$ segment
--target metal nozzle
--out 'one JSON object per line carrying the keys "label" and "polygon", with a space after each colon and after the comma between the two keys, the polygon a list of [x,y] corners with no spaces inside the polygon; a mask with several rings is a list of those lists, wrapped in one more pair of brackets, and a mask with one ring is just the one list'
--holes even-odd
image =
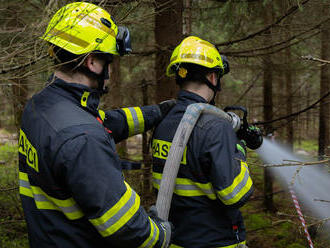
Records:
{"label": "metal nozzle", "polygon": [[236,114],[232,112],[228,112],[226,113],[230,116],[231,120],[231,123],[234,130],[236,132],[240,129],[241,123],[240,117]]}

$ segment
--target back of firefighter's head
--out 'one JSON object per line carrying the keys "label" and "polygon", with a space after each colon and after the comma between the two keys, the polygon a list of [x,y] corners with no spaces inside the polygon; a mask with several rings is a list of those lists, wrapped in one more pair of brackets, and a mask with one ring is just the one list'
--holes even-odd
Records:
{"label": "back of firefighter's head", "polygon": [[221,90],[220,79],[222,76],[229,72],[229,65],[225,56],[221,56],[218,50],[213,44],[194,36],[190,36],[186,38],[174,49],[166,72],[167,76],[175,76],[177,84],[182,88],[184,88],[188,85],[195,84],[206,84],[214,93],[212,101],[213,101],[217,92]]}
{"label": "back of firefighter's head", "polygon": [[57,11],[49,23],[45,33],[41,38],[50,43],[49,53],[58,66],[58,70],[68,74],[81,73],[98,83],[97,88],[104,92],[104,80],[109,78],[108,68],[114,55],[123,55],[131,52],[130,37],[128,29],[125,27],[117,26],[108,12],[96,5],[85,2],[75,2],[66,5]]}

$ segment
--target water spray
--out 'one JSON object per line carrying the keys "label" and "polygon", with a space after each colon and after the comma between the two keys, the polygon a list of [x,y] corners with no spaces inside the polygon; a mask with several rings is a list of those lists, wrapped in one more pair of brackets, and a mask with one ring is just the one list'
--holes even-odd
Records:
{"label": "water spray", "polygon": [[[283,146],[276,142],[268,139],[264,139],[263,145],[256,151],[267,164],[270,164],[264,167],[269,167],[271,173],[275,176],[278,181],[288,188],[295,206],[299,218],[302,225],[310,247],[311,248],[313,247],[313,243],[307,229],[306,223],[300,207],[300,204],[307,208],[317,217],[323,220],[329,219],[330,213],[330,204],[326,201],[320,201],[316,199],[322,199],[326,200],[329,198],[330,178],[329,173],[314,161],[312,166],[305,166],[299,165],[299,162],[303,162],[303,160],[289,152]],[[289,163],[288,166],[283,166],[283,163],[288,163],[285,161],[295,161],[294,166]],[[325,223],[325,228],[330,228],[329,224]],[[273,167],[270,165],[282,165],[279,167]]]}

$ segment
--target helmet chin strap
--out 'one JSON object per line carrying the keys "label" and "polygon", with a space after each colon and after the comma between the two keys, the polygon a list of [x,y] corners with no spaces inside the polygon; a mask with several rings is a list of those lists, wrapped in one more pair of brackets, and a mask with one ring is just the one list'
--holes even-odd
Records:
{"label": "helmet chin strap", "polygon": [[106,62],[103,67],[102,73],[98,74],[92,71],[88,68],[86,67],[82,67],[82,71],[88,76],[95,79],[97,81],[98,85],[97,90],[101,96],[104,94],[108,93],[108,87],[104,86],[105,80],[109,79],[109,66],[110,62]]}
{"label": "helmet chin strap", "polygon": [[107,86],[104,86],[105,80],[108,80],[109,78],[109,66],[110,62],[106,62],[103,68],[102,72],[99,76],[98,81],[98,89],[101,95],[105,94],[109,92],[109,90]]}

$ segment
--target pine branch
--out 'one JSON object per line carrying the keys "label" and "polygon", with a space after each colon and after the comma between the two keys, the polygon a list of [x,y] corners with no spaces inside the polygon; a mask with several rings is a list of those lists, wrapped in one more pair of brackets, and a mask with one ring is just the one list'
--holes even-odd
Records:
{"label": "pine branch", "polygon": [[5,69],[0,71],[0,74],[5,74],[9,72],[19,70],[32,65],[38,62],[47,57],[49,56],[46,54],[44,55],[43,55],[31,61],[30,61],[27,63],[20,65],[14,66],[10,68]]}
{"label": "pine branch", "polygon": [[303,5],[304,5],[310,1],[311,0],[305,0],[305,1],[292,7],[283,15],[279,18],[273,23],[265,27],[254,33],[250,34],[245,37],[238,39],[230,41],[219,43],[215,45],[217,46],[226,46],[253,38],[256,36],[260,35],[265,32],[274,27],[284,20],[284,19],[288,17],[301,7]]}
{"label": "pine branch", "polygon": [[321,25],[330,20],[330,18],[325,18],[327,19],[323,20],[317,24],[307,30],[304,31],[294,35],[283,41],[277,42],[270,45],[253,49],[246,50],[232,51],[225,51],[221,53],[226,53],[226,55],[231,55],[245,53],[250,53],[258,51],[267,50],[280,46],[289,42],[299,37],[303,36],[303,35],[312,31],[320,27]]}
{"label": "pine branch", "polygon": [[288,119],[299,115],[313,108],[319,103],[330,95],[330,91],[325,94],[319,99],[315,102],[309,106],[301,110],[291,114],[284,116],[268,121],[260,122],[255,122],[251,124],[255,125],[264,125],[268,124],[282,120]]}

